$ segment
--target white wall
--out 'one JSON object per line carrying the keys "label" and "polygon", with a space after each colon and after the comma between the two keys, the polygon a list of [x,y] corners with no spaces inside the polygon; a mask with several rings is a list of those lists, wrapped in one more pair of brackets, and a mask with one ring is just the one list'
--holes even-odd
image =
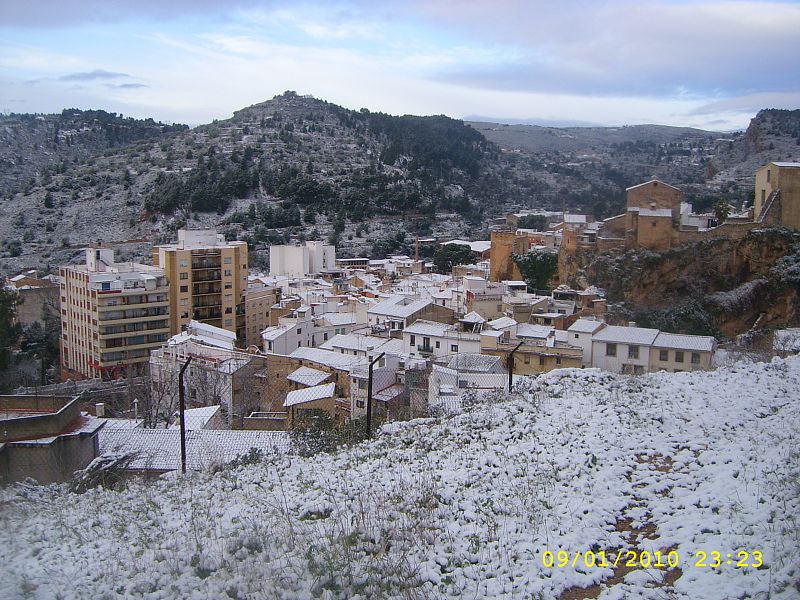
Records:
{"label": "white wall", "polygon": [[591,366],[614,373],[618,373],[622,372],[625,365],[641,366],[645,373],[649,370],[650,345],[639,345],[639,359],[628,358],[629,344],[619,343],[616,344],[616,356],[606,356],[608,342],[593,341],[592,345],[592,357]]}

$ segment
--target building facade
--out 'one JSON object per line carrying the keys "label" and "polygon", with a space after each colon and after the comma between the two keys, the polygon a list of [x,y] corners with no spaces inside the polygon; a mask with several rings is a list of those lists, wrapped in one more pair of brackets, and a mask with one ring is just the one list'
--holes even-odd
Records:
{"label": "building facade", "polygon": [[772,162],[757,170],[755,180],[754,218],[757,222],[768,205],[774,192],[780,192],[779,197],[780,206],[779,217],[780,224],[795,229],[800,229],[800,162]]}
{"label": "building facade", "polygon": [[136,374],[147,364],[151,350],[159,347],[170,335],[170,316],[169,287],[163,269],[135,263],[114,263],[114,250],[103,248],[88,248],[86,252],[86,264],[65,266],[60,269],[61,341],[61,379],[91,378],[114,379],[127,374]]}
{"label": "building facade", "polygon": [[163,269],[169,282],[170,326],[171,335],[177,334],[193,319],[237,333],[237,339],[243,342],[247,339],[246,330],[244,295],[247,288],[247,275],[248,249],[245,241],[227,241],[213,230],[179,230],[177,243],[152,247],[153,264]]}

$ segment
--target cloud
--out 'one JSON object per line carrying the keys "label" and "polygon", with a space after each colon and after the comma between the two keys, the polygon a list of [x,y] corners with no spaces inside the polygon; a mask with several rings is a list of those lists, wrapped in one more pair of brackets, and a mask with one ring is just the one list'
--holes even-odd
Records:
{"label": "cloud", "polygon": [[107,87],[113,89],[135,89],[148,88],[149,86],[145,84],[137,83],[124,83],[122,84],[107,84]]}
{"label": "cloud", "polygon": [[271,4],[262,0],[228,0],[221,2],[214,0],[118,0],[111,2],[104,0],[82,0],[66,2],[62,0],[4,0],[0,5],[0,24],[5,27],[48,28],[63,28],[88,23],[114,23],[130,21],[155,20],[184,18],[188,16],[204,15],[210,17],[220,17],[232,10],[255,6],[263,6]]}
{"label": "cloud", "polygon": [[759,110],[766,108],[789,109],[796,109],[800,107],[800,90],[790,92],[764,92],[729,98],[704,104],[690,111],[688,115],[711,115],[723,112],[734,112],[754,114]]}
{"label": "cloud", "polygon": [[58,78],[59,81],[71,82],[78,81],[92,81],[125,78],[130,78],[130,75],[124,73],[107,71],[100,69],[96,69],[89,72],[81,72],[68,74]]}
{"label": "cloud", "polygon": [[433,0],[415,5],[416,12],[485,44],[492,42],[518,47],[524,57],[490,66],[464,64],[440,74],[441,80],[473,88],[607,95],[715,97],[785,89],[800,89],[800,62],[797,51],[797,33],[800,29],[800,5],[778,2],[737,2],[723,1],[679,2],[655,1],[585,2],[569,1],[553,3],[500,0],[490,3],[469,1],[455,5],[450,0]]}

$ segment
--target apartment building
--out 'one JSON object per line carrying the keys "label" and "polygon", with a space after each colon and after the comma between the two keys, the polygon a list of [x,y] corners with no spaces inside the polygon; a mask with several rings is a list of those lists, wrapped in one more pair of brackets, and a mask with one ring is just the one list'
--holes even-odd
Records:
{"label": "apartment building", "polygon": [[404,352],[413,357],[420,357],[424,358],[433,357],[437,358],[459,353],[472,353],[479,354],[481,350],[481,336],[477,333],[461,331],[457,325],[419,319],[404,329],[403,334],[403,342]]}
{"label": "apartment building", "polygon": [[261,347],[261,332],[270,325],[270,312],[272,308],[280,299],[280,292],[279,288],[251,282],[245,293],[245,318],[246,328],[245,347],[253,346]]}
{"label": "apartment building", "polygon": [[170,335],[178,334],[192,319],[235,332],[240,343],[247,339],[246,330],[244,294],[247,288],[247,274],[248,250],[246,242],[240,241],[226,242],[223,235],[210,230],[179,230],[177,243],[152,247],[153,265],[163,269],[170,283]]}
{"label": "apartment building", "polygon": [[61,343],[61,379],[101,378],[111,379],[137,372],[148,362],[150,350],[157,348],[170,336],[170,315],[169,286],[163,269],[136,263],[115,263],[113,250],[105,248],[87,248],[85,264],[64,266],[60,270],[60,293],[62,336]]}

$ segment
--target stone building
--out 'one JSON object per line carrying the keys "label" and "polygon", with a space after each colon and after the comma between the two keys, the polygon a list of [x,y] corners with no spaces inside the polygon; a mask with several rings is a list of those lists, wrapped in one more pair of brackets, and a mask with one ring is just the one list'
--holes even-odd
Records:
{"label": "stone building", "polygon": [[764,218],[774,203],[779,205],[774,207],[778,224],[795,229],[800,229],[800,162],[771,162],[756,171],[755,181],[754,218],[757,221]]}

